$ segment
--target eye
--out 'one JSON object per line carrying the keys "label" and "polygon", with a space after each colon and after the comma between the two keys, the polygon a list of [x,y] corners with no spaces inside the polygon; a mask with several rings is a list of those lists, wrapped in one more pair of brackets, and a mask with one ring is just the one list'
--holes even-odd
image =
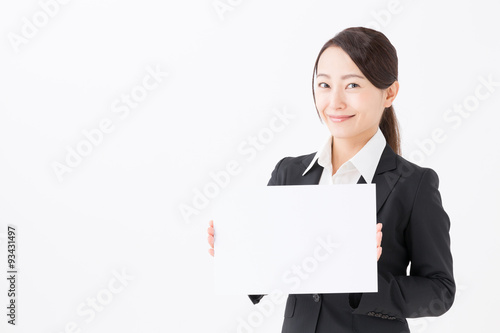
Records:
{"label": "eye", "polygon": [[329,88],[329,85],[327,83],[323,82],[322,82],[318,84],[318,87],[323,88]]}
{"label": "eye", "polygon": [[351,88],[358,87],[359,87],[359,85],[355,83],[351,83],[347,85],[348,89],[350,86]]}

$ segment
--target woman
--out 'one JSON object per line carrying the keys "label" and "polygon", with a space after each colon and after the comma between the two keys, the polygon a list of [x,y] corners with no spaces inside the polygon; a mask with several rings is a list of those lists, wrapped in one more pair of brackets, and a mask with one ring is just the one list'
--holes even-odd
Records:
{"label": "woman", "polygon": [[[317,153],[296,157],[284,157],[275,167],[268,185],[335,184],[376,183],[377,221],[383,223],[384,234],[381,246],[385,249],[378,262],[378,293],[304,295],[288,295],[282,333],[342,332],[393,333],[409,332],[406,318],[442,315],[452,306],[455,292],[449,234],[450,221],[441,204],[437,175],[432,169],[420,167],[400,157],[400,141],[397,121],[392,104],[399,90],[397,51],[383,34],[371,29],[357,27],[345,29],[324,45],[317,58],[313,73],[313,96],[318,114],[331,133],[327,142]],[[208,230],[212,256],[214,231],[212,220]],[[256,304],[264,295],[250,295],[250,299]],[[379,246],[381,235],[379,226],[377,235]],[[407,276],[407,266],[411,267]]]}

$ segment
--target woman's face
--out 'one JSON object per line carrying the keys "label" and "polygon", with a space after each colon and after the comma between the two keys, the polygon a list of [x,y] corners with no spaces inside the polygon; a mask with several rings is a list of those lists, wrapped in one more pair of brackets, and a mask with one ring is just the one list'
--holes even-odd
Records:
{"label": "woman's face", "polygon": [[383,90],[376,87],[366,79],[360,70],[347,54],[339,47],[329,47],[322,54],[318,63],[315,87],[315,94],[316,106],[323,121],[327,126],[332,136],[336,139],[346,139],[365,143],[376,133],[384,108],[390,106],[395,95],[388,98],[388,89]]}

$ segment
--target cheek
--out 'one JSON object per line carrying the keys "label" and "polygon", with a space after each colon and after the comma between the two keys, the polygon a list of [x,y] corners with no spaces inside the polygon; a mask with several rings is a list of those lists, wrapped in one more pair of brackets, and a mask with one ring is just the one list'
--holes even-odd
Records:
{"label": "cheek", "polygon": [[373,96],[370,95],[372,94],[366,93],[360,93],[358,94],[352,95],[350,99],[350,104],[354,107],[355,107],[361,111],[370,108],[370,104],[374,103],[373,102]]}
{"label": "cheek", "polygon": [[351,101],[351,105],[363,118],[372,119],[378,119],[381,115],[383,109],[383,105],[381,103],[380,96],[368,93],[364,94],[359,94],[354,97]]}
{"label": "cheek", "polygon": [[320,94],[321,95],[316,95],[315,100],[316,101],[315,104],[318,111],[322,114],[324,109],[325,109],[328,103],[326,98]]}

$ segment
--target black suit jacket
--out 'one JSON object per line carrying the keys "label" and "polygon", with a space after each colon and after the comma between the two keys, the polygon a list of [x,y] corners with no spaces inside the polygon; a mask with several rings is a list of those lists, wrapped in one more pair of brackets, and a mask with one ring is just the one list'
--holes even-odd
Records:
{"label": "black suit jacket", "polygon": [[[358,294],[292,294],[287,297],[282,333],[324,333],[328,332],[389,333],[409,332],[406,319],[425,316],[438,316],[446,312],[452,305],[455,292],[449,234],[450,222],[447,214],[443,209],[438,188],[438,176],[432,169],[419,167],[394,153],[390,146],[386,145],[379,162],[372,183],[376,183],[377,221],[383,223],[382,254],[378,262],[378,292]],[[315,154],[283,158],[275,167],[268,185],[295,185],[318,184],[323,170],[317,162],[303,177],[302,174],[311,162]],[[250,295],[252,302],[257,304],[264,295]],[[407,275],[407,266],[411,265],[409,277]]]}

